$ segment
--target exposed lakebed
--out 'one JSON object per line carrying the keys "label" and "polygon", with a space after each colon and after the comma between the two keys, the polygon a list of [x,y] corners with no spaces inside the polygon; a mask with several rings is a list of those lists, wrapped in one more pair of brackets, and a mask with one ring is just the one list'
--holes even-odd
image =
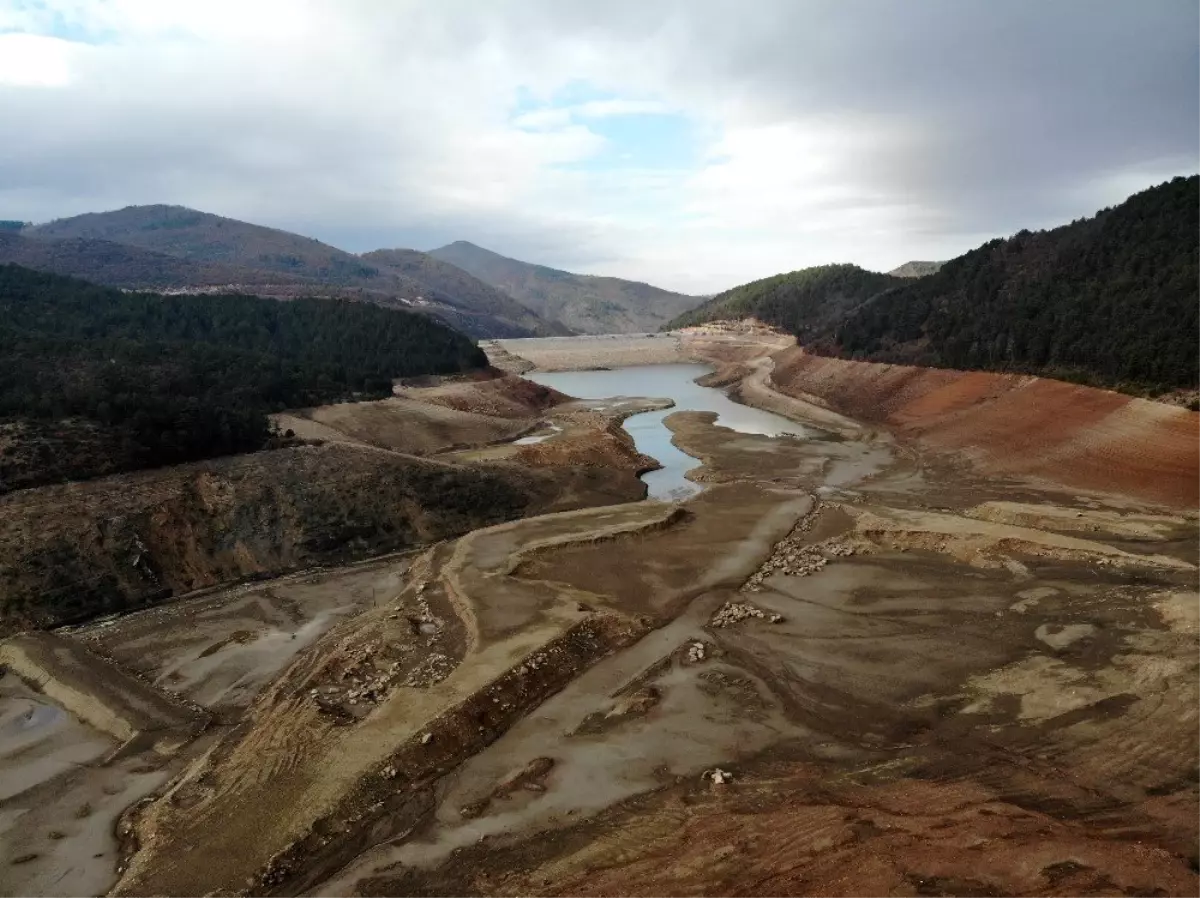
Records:
{"label": "exposed lakebed", "polygon": [[672,444],[671,434],[663,419],[678,411],[714,412],[718,415],[716,425],[739,432],[776,436],[784,434],[803,436],[811,434],[804,426],[776,414],[736,403],[718,389],[701,386],[694,380],[712,371],[711,367],[700,364],[661,364],[636,366],[607,370],[544,372],[531,372],[523,375],[528,379],[584,400],[603,400],[627,397],[662,397],[672,399],[674,408],[637,414],[625,420],[623,425],[633,438],[638,451],[655,458],[663,467],[642,476],[651,498],[677,501],[695,494],[702,487],[686,478],[686,473],[702,464]]}

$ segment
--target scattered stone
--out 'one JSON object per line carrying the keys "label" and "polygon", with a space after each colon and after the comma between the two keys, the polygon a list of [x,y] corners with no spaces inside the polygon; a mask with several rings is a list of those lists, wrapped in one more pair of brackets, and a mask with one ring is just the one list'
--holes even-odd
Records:
{"label": "scattered stone", "polygon": [[704,773],[703,777],[716,785],[723,785],[732,781],[732,774],[719,768],[714,768]]}
{"label": "scattered stone", "polygon": [[547,757],[539,757],[532,760],[522,768],[507,775],[498,782],[492,794],[493,799],[509,795],[516,790],[522,788],[532,791],[544,791],[545,787],[542,781],[554,766],[554,759]]}
{"label": "scattered stone", "polygon": [[455,665],[453,661],[445,655],[437,652],[430,654],[427,658],[411,670],[403,682],[404,686],[416,688],[424,688],[442,681],[454,670]]}
{"label": "scattered stone", "polygon": [[462,806],[459,810],[460,816],[464,819],[474,819],[480,816],[486,811],[489,801],[486,799]]}
{"label": "scattered stone", "polygon": [[702,663],[706,658],[706,647],[704,642],[698,641],[690,644],[688,648],[686,658],[689,663]]}

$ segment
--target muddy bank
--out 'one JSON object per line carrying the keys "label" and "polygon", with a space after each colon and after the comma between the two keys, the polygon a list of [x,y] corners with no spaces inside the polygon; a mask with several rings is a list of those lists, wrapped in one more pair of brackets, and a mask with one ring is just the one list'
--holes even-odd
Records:
{"label": "muddy bank", "polygon": [[29,633],[12,637],[0,644],[0,666],[17,676],[93,729],[124,742],[143,737],[159,746],[160,753],[168,753],[174,745],[188,741],[207,724],[207,716],[197,708],[168,698],[165,694],[130,676],[87,649],[82,643],[50,633]]}
{"label": "muddy bank", "polygon": [[[416,564],[402,592],[380,607],[335,628],[326,639],[304,651],[254,703],[244,721],[172,786],[171,793],[138,815],[135,826],[141,847],[116,889],[121,894],[186,894],[241,887],[247,877],[256,877],[257,890],[294,888],[319,881],[355,853],[407,819],[409,800],[468,753],[482,747],[579,670],[645,628],[637,620],[621,614],[597,614],[579,607],[581,596],[511,577],[513,557],[545,545],[598,540],[656,525],[675,512],[670,507],[649,503],[546,515],[481,530],[432,551]],[[247,818],[239,809],[270,805],[270,819]]]}
{"label": "muddy bank", "polygon": [[569,399],[564,395],[495,369],[473,376],[420,378],[396,386],[394,397],[378,401],[335,404],[277,414],[272,418],[281,431],[291,430],[300,439],[338,442],[375,447],[412,455],[425,456],[513,440],[528,432],[542,414]]}
{"label": "muddy bank", "polygon": [[725,330],[710,328],[690,328],[675,332],[654,334],[606,335],[533,339],[494,340],[496,359],[500,359],[507,369],[522,374],[535,369],[542,371],[578,371],[660,364],[673,364],[702,361],[720,366],[748,361],[780,350],[795,343],[793,338],[765,328],[730,328]]}
{"label": "muddy bank", "polygon": [[272,416],[281,431],[291,431],[301,439],[352,443],[366,445],[414,455],[425,455],[515,438],[523,434],[528,426],[524,421],[475,413],[400,397],[371,402],[338,404]]}
{"label": "muddy bank", "polygon": [[[666,623],[633,645],[598,664],[465,765],[449,782],[433,821],[400,843],[375,849],[317,892],[342,894],[968,894],[1193,893],[1197,886],[1197,633],[1194,565],[1156,551],[1191,522],[1099,507],[1080,511],[1029,491],[1008,507],[990,497],[1004,485],[955,480],[945,468],[922,466],[891,444],[859,440],[787,442],[722,431],[701,414],[676,414],[669,422],[679,445],[705,458],[701,476],[717,484],[689,502],[678,525],[613,545],[569,545],[529,555],[515,571],[520,577],[588,591]],[[772,504],[821,483],[839,469],[838,500],[795,505],[764,547],[739,556],[737,537]],[[696,594],[685,587],[717,555],[728,561],[727,576]],[[1037,529],[1066,520],[1083,522],[1073,527]],[[942,510],[924,507],[933,494]]]}

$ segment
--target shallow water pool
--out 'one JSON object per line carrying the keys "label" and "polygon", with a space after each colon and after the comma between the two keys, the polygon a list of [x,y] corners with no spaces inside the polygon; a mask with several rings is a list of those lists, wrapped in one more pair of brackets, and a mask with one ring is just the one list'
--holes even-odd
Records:
{"label": "shallow water pool", "polygon": [[665,417],[677,411],[706,411],[718,414],[717,424],[740,432],[777,436],[784,434],[803,436],[809,433],[803,426],[776,414],[733,402],[720,390],[698,385],[693,381],[712,370],[709,366],[698,364],[667,364],[638,366],[600,371],[533,372],[523,375],[528,379],[584,400],[602,400],[621,397],[667,397],[675,402],[675,408],[642,413],[626,419],[623,426],[633,437],[638,450],[658,460],[663,467],[642,476],[651,498],[677,501],[698,493],[702,486],[685,478],[687,472],[700,465],[700,461],[686,454],[671,443],[671,433],[664,423]]}

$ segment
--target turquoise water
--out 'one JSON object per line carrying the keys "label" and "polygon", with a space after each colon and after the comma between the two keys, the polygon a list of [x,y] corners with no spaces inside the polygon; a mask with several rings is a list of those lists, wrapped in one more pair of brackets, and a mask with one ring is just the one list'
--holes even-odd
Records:
{"label": "turquoise water", "polygon": [[700,461],[686,454],[672,444],[670,432],[662,421],[675,411],[705,411],[718,413],[717,424],[740,432],[777,436],[781,434],[805,435],[809,432],[801,425],[775,414],[733,402],[722,391],[697,385],[692,381],[713,369],[701,364],[670,364],[628,367],[605,371],[534,372],[523,375],[528,379],[581,399],[598,400],[622,397],[667,397],[675,402],[675,408],[635,415],[625,421],[623,426],[633,437],[638,450],[658,460],[664,467],[642,476],[651,498],[677,501],[698,493],[702,486],[685,479],[686,472],[700,465]]}

